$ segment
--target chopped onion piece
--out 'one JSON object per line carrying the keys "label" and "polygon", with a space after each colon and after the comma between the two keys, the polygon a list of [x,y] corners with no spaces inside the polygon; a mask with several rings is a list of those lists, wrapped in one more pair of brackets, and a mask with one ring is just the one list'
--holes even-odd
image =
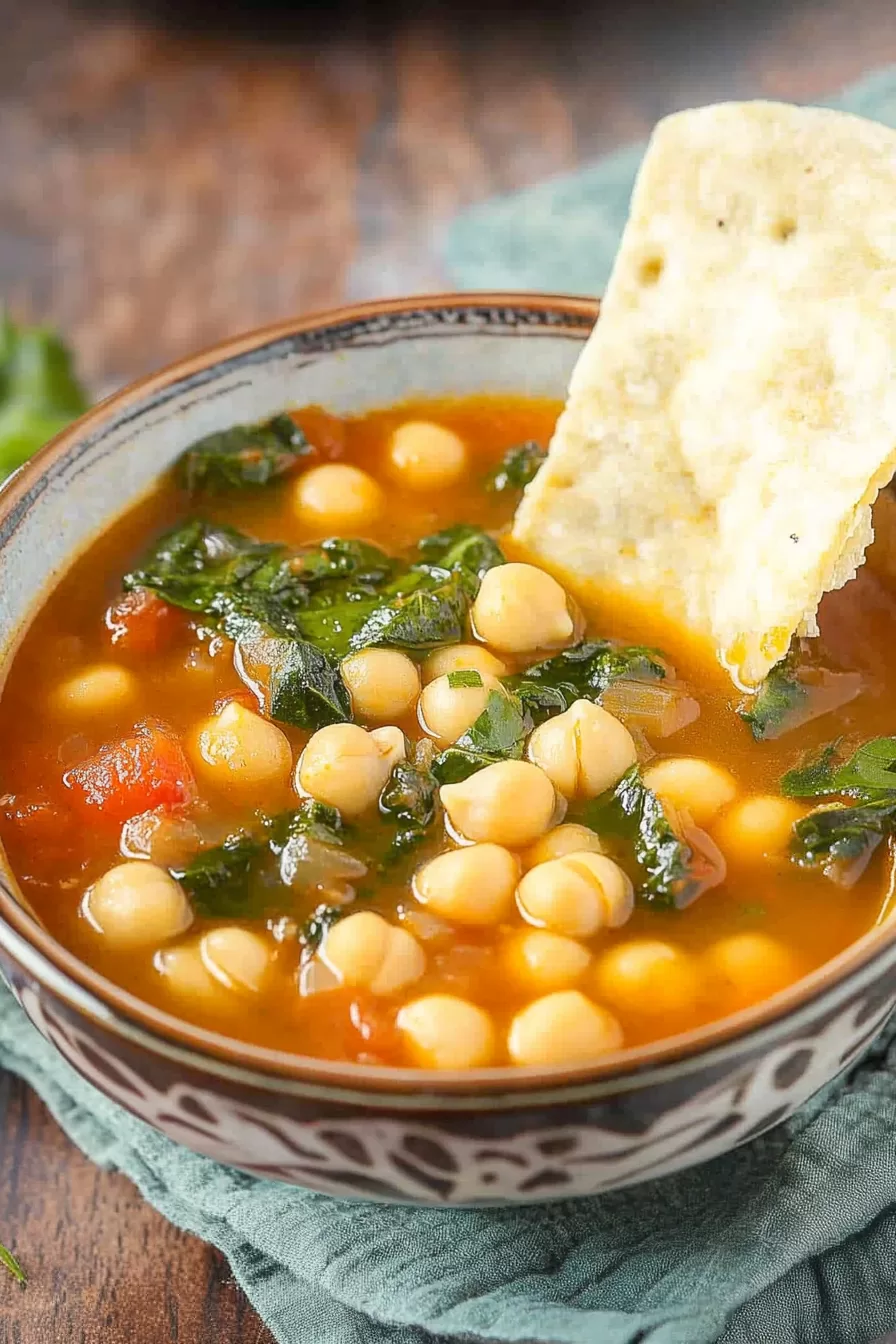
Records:
{"label": "chopped onion piece", "polygon": [[185,818],[171,816],[160,809],[145,812],[129,819],[123,824],[120,837],[119,848],[123,857],[131,859],[146,859],[163,867],[182,867],[203,847],[202,835],[194,822]]}
{"label": "chopped onion piece", "polygon": [[363,877],[368,873],[366,864],[341,848],[327,844],[311,836],[300,834],[289,839],[280,856],[280,875],[284,885],[293,888],[325,888],[337,887]]}
{"label": "chopped onion piece", "polygon": [[680,686],[666,682],[654,682],[620,679],[613,682],[600,696],[600,704],[630,727],[634,726],[655,737],[666,738],[695,721],[700,715],[700,704]]}

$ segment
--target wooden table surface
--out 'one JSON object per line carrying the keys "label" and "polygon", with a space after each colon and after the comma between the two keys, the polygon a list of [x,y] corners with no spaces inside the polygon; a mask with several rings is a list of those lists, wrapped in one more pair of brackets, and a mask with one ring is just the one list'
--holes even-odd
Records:
{"label": "wooden table surface", "polygon": [[[592,0],[480,0],[450,5],[336,0],[278,11],[263,4],[145,3],[138,8],[60,0],[0,0],[0,295],[20,315],[51,319],[73,339],[84,375],[97,387],[130,377],[239,329],[344,300],[444,287],[438,254],[446,223],[468,202],[536,180],[645,133],[658,116],[675,108],[725,97],[765,95],[808,99],[896,57],[896,8],[887,0],[630,0],[603,5]],[[70,1145],[40,1103],[16,1080],[0,1076],[0,1229],[26,1263],[31,1282],[24,1293],[0,1278],[0,1344],[270,1344],[271,1338],[237,1290],[220,1255],[165,1224],[121,1177],[98,1172]]]}

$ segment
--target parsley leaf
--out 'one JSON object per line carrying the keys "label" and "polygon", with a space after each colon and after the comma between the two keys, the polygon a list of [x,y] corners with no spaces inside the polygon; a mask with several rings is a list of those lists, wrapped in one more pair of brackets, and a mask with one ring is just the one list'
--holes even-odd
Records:
{"label": "parsley leaf", "polygon": [[0,318],[0,481],[27,460],[46,442],[87,409],[88,399],[74,372],[70,353],[59,337],[47,328],[19,326],[5,312]]}
{"label": "parsley leaf", "polygon": [[4,1246],[0,1243],[0,1263],[24,1289],[26,1285],[27,1281],[25,1273],[16,1257]]}

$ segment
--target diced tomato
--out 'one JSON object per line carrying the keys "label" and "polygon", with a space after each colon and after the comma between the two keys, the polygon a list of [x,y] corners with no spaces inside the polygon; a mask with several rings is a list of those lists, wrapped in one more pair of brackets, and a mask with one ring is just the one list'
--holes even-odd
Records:
{"label": "diced tomato", "polygon": [[105,624],[110,636],[111,643],[129,652],[148,655],[162,651],[173,643],[185,626],[186,618],[184,613],[146,588],[122,593],[105,612]]}
{"label": "diced tomato", "polygon": [[65,802],[52,796],[44,786],[0,797],[0,815],[3,825],[4,840],[15,857],[20,854],[33,858],[38,855],[57,854],[69,849],[72,832],[72,816]]}
{"label": "diced tomato", "polygon": [[[346,447],[346,427],[344,422],[319,406],[312,405],[290,412],[291,417],[305,435],[309,443],[324,460],[332,460],[343,457]],[[312,464],[314,458],[306,458],[303,463],[303,467]]]}
{"label": "diced tomato", "polygon": [[182,746],[176,738],[154,728],[104,749],[66,772],[62,781],[70,792],[71,804],[81,815],[105,818],[111,823],[120,824],[139,813],[158,808],[171,812],[185,806],[195,799],[196,787],[192,772]]}

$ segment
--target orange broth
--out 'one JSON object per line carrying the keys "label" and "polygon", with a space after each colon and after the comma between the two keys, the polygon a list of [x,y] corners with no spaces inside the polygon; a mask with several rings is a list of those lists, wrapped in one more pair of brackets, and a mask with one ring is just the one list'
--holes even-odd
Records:
{"label": "orange broth", "polygon": [[[269,940],[272,963],[263,992],[220,994],[210,1001],[174,993],[157,968],[155,947],[126,951],[111,947],[81,913],[85,890],[120,859],[118,828],[72,822],[63,773],[150,717],[182,739],[229,694],[247,698],[226,642],[200,642],[192,619],[178,615],[174,634],[158,652],[131,652],[113,645],[103,615],[120,591],[121,579],[163,530],[196,512],[262,539],[300,545],[321,539],[302,530],[291,504],[291,480],[251,492],[203,499],[199,507],[166,475],[151,494],[112,525],[78,558],[36,615],[13,661],[0,704],[0,835],[25,896],[52,935],[86,963],[161,1009],[251,1043],[322,1057],[394,1064],[408,1062],[395,1019],[403,1001],[434,990],[460,995],[490,1012],[501,1042],[509,1022],[533,996],[505,973],[502,950],[508,927],[437,927],[415,924],[407,879],[382,884],[363,904],[393,919],[409,911],[428,958],[423,978],[395,998],[342,988],[302,995],[296,986],[301,963],[309,957],[295,934],[320,897],[291,890],[281,921],[256,924]],[[313,408],[295,413],[322,461],[343,459],[365,469],[387,489],[388,508],[366,537],[392,554],[408,553],[421,536],[461,520],[501,533],[508,526],[519,495],[485,493],[481,479],[510,446],[531,438],[546,446],[559,410],[557,402],[501,396],[413,403],[341,421]],[[756,742],[734,711],[738,698],[727,677],[707,652],[665,627],[660,614],[628,612],[615,604],[587,603],[588,633],[661,648],[701,707],[697,721],[648,747],[660,755],[696,755],[731,770],[743,795],[777,792],[779,778],[808,752],[842,735],[856,741],[896,731],[896,665],[888,654],[896,641],[896,600],[867,567],[845,590],[826,597],[821,614],[822,644],[841,667],[862,673],[866,689],[850,704],[772,740]],[[665,940],[692,958],[703,987],[697,1003],[665,1014],[614,1007],[626,1044],[640,1044],[717,1018],[779,985],[736,993],[713,977],[708,952],[719,939],[738,933],[761,932],[784,949],[793,980],[827,960],[871,927],[885,904],[890,870],[884,844],[855,883],[846,888],[794,865],[787,856],[727,858],[727,877],[683,910],[637,905],[627,924],[584,940],[596,961],[612,945],[644,938]],[[384,457],[390,433],[403,420],[425,418],[452,428],[464,438],[474,466],[459,485],[430,494],[412,493],[390,476]],[[140,694],[120,710],[82,718],[51,707],[58,684],[87,666],[112,661],[132,671]],[[289,786],[269,793],[252,805],[203,783],[196,806],[219,834],[251,824],[257,807],[270,814],[297,803]],[[415,855],[416,864],[445,847],[440,824]],[[297,759],[309,733],[284,726]],[[191,941],[219,921],[199,920],[178,941]],[[590,968],[580,986],[594,995]],[[399,726],[419,737],[414,721]],[[501,1045],[495,1062],[507,1062]]]}

